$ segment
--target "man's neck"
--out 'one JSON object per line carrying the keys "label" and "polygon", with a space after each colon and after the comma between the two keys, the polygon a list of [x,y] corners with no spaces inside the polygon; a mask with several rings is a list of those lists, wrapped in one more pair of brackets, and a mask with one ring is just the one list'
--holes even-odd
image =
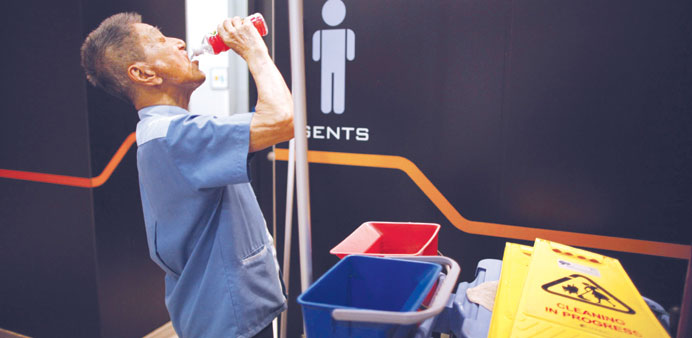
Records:
{"label": "man's neck", "polygon": [[149,90],[147,91],[140,91],[138,96],[134,101],[134,105],[137,110],[147,107],[157,105],[168,105],[177,106],[182,108],[188,110],[189,102],[192,91],[170,90]]}

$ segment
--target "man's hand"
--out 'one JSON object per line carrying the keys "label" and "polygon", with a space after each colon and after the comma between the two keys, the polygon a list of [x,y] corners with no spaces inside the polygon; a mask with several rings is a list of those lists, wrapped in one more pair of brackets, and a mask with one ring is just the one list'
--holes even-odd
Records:
{"label": "man's hand", "polygon": [[229,47],[240,56],[247,61],[249,58],[268,55],[267,47],[257,30],[249,19],[245,18],[234,17],[225,20],[222,24],[218,25],[217,32],[224,42]]}

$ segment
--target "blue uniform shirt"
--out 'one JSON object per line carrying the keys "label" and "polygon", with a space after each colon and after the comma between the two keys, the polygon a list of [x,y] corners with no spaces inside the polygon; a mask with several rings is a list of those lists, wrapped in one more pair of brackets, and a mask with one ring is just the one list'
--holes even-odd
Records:
{"label": "blue uniform shirt", "polygon": [[137,126],[137,160],[142,201],[150,256],[165,272],[166,305],[176,332],[182,337],[251,337],[268,325],[286,306],[278,274],[278,266],[266,224],[249,181],[247,166],[251,113],[219,117],[191,114],[184,109],[173,106],[151,106],[139,111],[140,121]]}

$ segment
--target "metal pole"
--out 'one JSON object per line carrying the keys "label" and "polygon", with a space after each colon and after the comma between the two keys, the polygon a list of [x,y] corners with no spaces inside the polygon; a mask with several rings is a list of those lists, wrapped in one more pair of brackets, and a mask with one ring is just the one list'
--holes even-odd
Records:
{"label": "metal pole", "polygon": [[[289,293],[291,251],[292,232],[293,202],[295,182],[295,144],[294,140],[289,140],[289,154],[287,174],[286,206],[285,215],[284,247],[283,264],[283,277],[284,285],[286,289],[287,297],[291,298]],[[288,309],[284,311],[281,317],[280,326],[280,338],[287,338],[287,323]]]}
{"label": "metal pole", "polygon": [[305,291],[312,282],[311,236],[309,189],[307,154],[306,117],[305,70],[303,19],[303,0],[288,0],[290,48],[292,81],[291,87],[294,101],[294,136],[296,148],[296,179],[298,226],[301,275],[301,290]]}

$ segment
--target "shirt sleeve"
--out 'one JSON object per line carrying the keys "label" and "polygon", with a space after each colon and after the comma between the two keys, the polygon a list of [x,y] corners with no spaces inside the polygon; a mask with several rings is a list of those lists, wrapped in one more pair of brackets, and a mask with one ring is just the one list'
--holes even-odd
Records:
{"label": "shirt sleeve", "polygon": [[187,115],[183,118],[176,119],[170,123],[166,138],[167,143],[173,161],[183,176],[197,189],[219,187],[227,185],[249,182],[248,168],[247,164],[249,148],[250,124],[253,114],[248,113],[229,116]]}

